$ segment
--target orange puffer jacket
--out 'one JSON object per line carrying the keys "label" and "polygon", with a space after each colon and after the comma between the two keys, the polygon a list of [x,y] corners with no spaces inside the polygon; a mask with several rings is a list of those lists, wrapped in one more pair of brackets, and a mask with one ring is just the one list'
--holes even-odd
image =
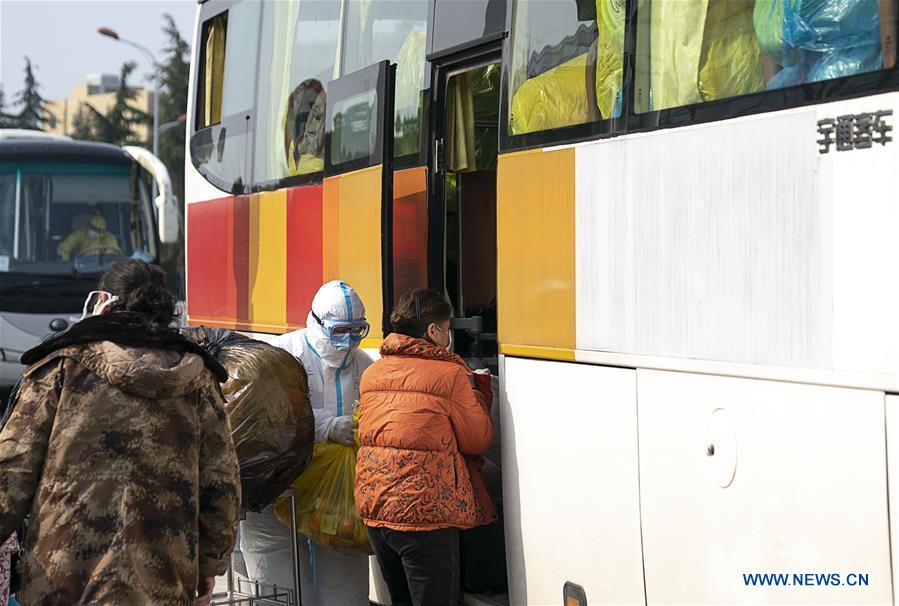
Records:
{"label": "orange puffer jacket", "polygon": [[426,531],[452,527],[469,528],[495,520],[495,511],[480,472],[478,456],[487,449],[493,436],[488,403],[473,387],[473,373],[461,358],[424,340],[391,333],[380,347],[382,358],[371,365],[362,376],[360,389],[359,434],[361,445],[357,458],[355,496],[357,509],[367,525],[402,531]]}

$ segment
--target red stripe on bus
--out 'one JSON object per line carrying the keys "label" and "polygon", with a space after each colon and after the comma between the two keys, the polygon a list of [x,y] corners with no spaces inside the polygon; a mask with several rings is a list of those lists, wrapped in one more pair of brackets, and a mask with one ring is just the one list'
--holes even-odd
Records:
{"label": "red stripe on bus", "polygon": [[243,322],[248,321],[250,292],[249,283],[249,264],[250,242],[249,223],[250,219],[250,196],[239,196],[234,198],[231,213],[229,247],[230,278],[228,282],[229,287],[228,300],[230,317]]}
{"label": "red stripe on bus", "polygon": [[292,326],[301,326],[305,325],[313,298],[323,280],[323,221],[322,217],[323,189],[321,185],[307,186],[292,188],[287,191],[287,268],[286,315],[288,324]]}
{"label": "red stripe on bus", "polygon": [[393,291],[395,305],[401,295],[412,289],[428,287],[427,269],[428,216],[426,187],[427,183],[427,171],[424,166],[395,172],[394,178],[393,225]]}
{"label": "red stripe on bus", "polygon": [[248,264],[249,242],[249,196],[223,198],[190,204],[187,209],[188,231],[187,261],[190,278],[188,282],[188,314],[194,324],[199,320],[206,319],[206,323],[230,324],[247,318],[249,305]]}
{"label": "red stripe on bus", "polygon": [[187,233],[189,234],[187,246],[188,285],[187,292],[188,316],[223,318],[233,317],[228,309],[227,300],[226,269],[228,261],[229,235],[228,228],[231,197],[189,204],[187,208]]}

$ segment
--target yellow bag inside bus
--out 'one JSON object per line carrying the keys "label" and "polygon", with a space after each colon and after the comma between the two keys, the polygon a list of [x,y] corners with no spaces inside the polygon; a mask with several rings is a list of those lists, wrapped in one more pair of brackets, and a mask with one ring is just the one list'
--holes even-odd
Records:
{"label": "yellow bag inside bus", "polygon": [[616,102],[620,93],[622,80],[625,19],[625,0],[597,0],[596,7],[598,34],[598,43],[596,65],[596,89],[597,103],[602,119],[615,117]]}
{"label": "yellow bag inside bus", "polygon": [[753,10],[754,0],[710,0],[708,9],[699,76],[699,91],[703,100],[721,99],[765,90],[765,81],[761,54],[753,22]]}
{"label": "yellow bag inside bus", "polygon": [[765,83],[760,52],[752,19],[753,0],[652,0],[650,11],[652,109],[657,110],[728,97],[764,90]]}
{"label": "yellow bag inside bus", "polygon": [[571,125],[582,124],[590,120],[585,79],[587,60],[587,54],[582,54],[545,72],[525,81],[514,94],[510,108],[510,123],[512,134],[520,134],[558,128]]}

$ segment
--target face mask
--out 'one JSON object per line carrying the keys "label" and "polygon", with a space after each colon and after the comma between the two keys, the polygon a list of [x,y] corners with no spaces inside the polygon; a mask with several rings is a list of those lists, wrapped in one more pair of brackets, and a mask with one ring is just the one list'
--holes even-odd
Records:
{"label": "face mask", "polygon": [[[106,291],[101,291],[97,290],[89,293],[84,303],[82,316],[79,321],[88,317],[101,314],[113,304],[119,300],[119,297]],[[101,295],[107,295],[107,298],[101,302]]]}
{"label": "face mask", "polygon": [[435,324],[435,328],[441,332],[447,335],[448,341],[445,347],[446,351],[452,351],[453,343],[453,334],[452,330],[444,330],[439,326]]}
{"label": "face mask", "polygon": [[329,340],[330,344],[337,350],[344,351],[354,348],[358,343],[358,341],[354,342],[350,336],[351,335],[344,335],[338,336],[332,334]]}

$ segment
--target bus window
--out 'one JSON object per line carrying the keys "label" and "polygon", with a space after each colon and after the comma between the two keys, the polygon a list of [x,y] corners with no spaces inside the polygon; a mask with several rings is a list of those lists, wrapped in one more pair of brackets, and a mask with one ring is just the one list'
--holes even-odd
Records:
{"label": "bus window", "polygon": [[0,256],[7,271],[53,274],[71,274],[73,269],[81,273],[91,273],[105,268],[114,261],[140,251],[150,257],[156,257],[152,228],[152,213],[146,186],[128,167],[97,170],[89,165],[33,165],[0,174],[0,210],[8,219],[0,230]]}
{"label": "bus window", "polygon": [[331,129],[332,133],[331,155],[330,163],[334,165],[343,164],[369,158],[375,155],[377,139],[378,96],[376,90],[368,90],[334,104]]}
{"label": "bus window", "polygon": [[638,7],[637,91],[634,107],[638,113],[675,107],[790,86],[854,75],[883,68],[879,7],[887,4],[866,0],[824,0],[800,3],[793,0],[683,0],[673,3],[663,0],[641,0]]}
{"label": "bus window", "polygon": [[328,83],[336,77],[335,68],[339,36],[340,3],[315,0],[301,0],[297,2],[265,2],[262,31],[263,47],[261,53],[257,100],[256,150],[254,164],[254,178],[257,183],[273,182],[287,177],[317,173],[323,171],[324,129]]}
{"label": "bus window", "polygon": [[225,48],[227,25],[227,11],[210,19],[203,24],[201,43],[201,58],[199,70],[199,85],[197,89],[196,119],[197,129],[220,123],[221,117],[222,93],[224,78],[224,70]]}
{"label": "bus window", "polygon": [[618,117],[621,111],[620,95],[622,78],[625,14],[625,0],[519,0],[515,5],[513,22],[510,82],[509,131],[513,135],[541,131]]}
{"label": "bus window", "polygon": [[249,180],[246,158],[248,145],[247,134],[247,118],[253,109],[253,84],[255,80],[257,46],[261,3],[254,1],[246,0],[232,5],[228,10],[203,22],[195,109],[196,131],[191,138],[191,160],[201,173],[216,186],[234,193],[242,193]]}
{"label": "bus window", "polygon": [[425,134],[423,126],[425,115],[423,108],[423,97],[428,0],[376,0],[372,2],[348,2],[346,26],[347,31],[342,72],[348,74],[383,60],[388,60],[397,63],[394,129],[394,155],[398,157],[419,153],[423,149],[422,138]]}

